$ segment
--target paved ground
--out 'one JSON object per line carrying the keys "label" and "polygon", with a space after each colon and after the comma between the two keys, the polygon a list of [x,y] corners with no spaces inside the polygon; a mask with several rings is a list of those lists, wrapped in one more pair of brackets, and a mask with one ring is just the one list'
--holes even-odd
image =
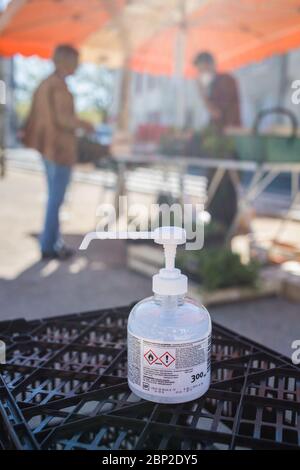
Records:
{"label": "paved ground", "polygon": [[209,309],[213,320],[228,328],[232,329],[238,333],[290,357],[292,352],[291,345],[294,340],[300,340],[300,304],[290,302],[284,299],[273,297],[275,298],[262,299],[250,302],[238,303],[227,305],[220,307],[212,307]]}
{"label": "paved ground", "polygon": [[[41,174],[28,172],[9,168],[7,177],[0,182],[0,219],[1,223],[0,244],[0,320],[22,317],[35,318],[85,311],[102,307],[110,307],[127,304],[151,294],[149,280],[128,270],[126,266],[126,248],[124,242],[94,241],[87,252],[79,252],[75,259],[67,263],[52,262],[40,262],[36,236],[39,232],[42,222],[45,197],[44,182]],[[300,339],[300,305],[291,303],[281,299],[267,299],[258,301],[225,306],[211,309],[213,319],[224,325],[290,356],[291,351],[290,344],[295,339]],[[75,248],[79,246],[84,234],[95,229],[95,213],[100,194],[99,188],[94,185],[76,182],[72,185],[68,200],[62,213],[63,229],[67,242]],[[255,226],[263,228],[264,232],[272,232],[278,223],[265,219],[256,221]],[[293,225],[292,238],[299,238],[299,225]]]}
{"label": "paved ground", "polygon": [[[108,307],[127,304],[150,294],[149,282],[126,269],[126,250],[123,242],[93,241],[86,252],[80,252],[71,262],[61,263],[55,261],[41,262],[36,236],[39,232],[43,217],[43,207],[45,199],[44,182],[42,176],[21,171],[9,171],[6,179],[0,182],[0,198],[2,203],[0,207],[1,232],[0,255],[0,319],[23,317],[33,318],[84,311],[101,307]],[[67,243],[75,248],[79,247],[84,235],[95,228],[95,212],[100,192],[97,187],[84,184],[73,183],[67,203],[62,213],[63,229]]]}

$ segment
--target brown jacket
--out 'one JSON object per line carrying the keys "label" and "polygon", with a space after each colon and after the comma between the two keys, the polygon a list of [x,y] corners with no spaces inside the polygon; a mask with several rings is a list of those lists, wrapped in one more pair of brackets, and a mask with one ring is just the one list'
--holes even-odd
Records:
{"label": "brown jacket", "polygon": [[220,117],[217,119],[213,119],[213,121],[218,127],[222,129],[228,126],[241,126],[239,92],[235,78],[228,74],[217,74],[211,86],[210,92],[208,97],[210,104],[220,111]]}
{"label": "brown jacket", "polygon": [[73,96],[68,89],[64,80],[55,73],[41,83],[34,94],[31,108],[24,131],[24,142],[26,146],[36,149],[46,158],[59,164],[71,166],[76,162],[77,156],[77,141],[75,133],[78,123],[75,113],[74,108]]}

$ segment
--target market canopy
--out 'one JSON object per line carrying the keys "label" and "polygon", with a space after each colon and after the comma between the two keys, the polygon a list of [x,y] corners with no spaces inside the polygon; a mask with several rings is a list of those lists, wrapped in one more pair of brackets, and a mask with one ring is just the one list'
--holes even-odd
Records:
{"label": "market canopy", "polygon": [[90,34],[104,26],[109,20],[111,14],[115,14],[124,4],[126,0],[113,0],[112,4],[114,8],[114,13],[107,0],[75,0],[11,0],[7,8],[0,16],[0,55],[9,56],[19,53],[26,56],[35,55],[45,58],[50,58],[57,43],[69,43],[79,47]]}
{"label": "market canopy", "polygon": [[49,59],[55,46],[60,43],[70,43],[80,49],[84,60],[103,64],[112,67],[120,67],[127,60],[133,70],[155,74],[174,74],[177,66],[175,56],[178,60],[178,46],[180,42],[182,69],[186,76],[192,76],[194,72],[191,62],[197,51],[205,49],[214,53],[222,69],[229,70],[272,55],[285,52],[300,45],[300,4],[298,0],[191,0],[88,0],[12,0],[0,18],[0,55],[9,56],[18,53],[28,56],[35,54]]}
{"label": "market canopy", "polygon": [[[193,60],[198,50],[208,50],[214,54],[222,70],[231,70],[255,61],[259,61],[276,54],[280,54],[300,46],[300,4],[298,0],[213,0],[202,3],[203,5],[190,15],[189,14],[181,29],[186,31],[184,45],[184,76],[193,76],[195,72],[193,65]],[[171,27],[158,34],[140,48],[135,55],[132,62],[132,68],[136,70],[146,70],[153,73],[162,74],[171,74],[175,72],[174,49],[178,40],[178,32],[181,27]]]}
{"label": "market canopy", "polygon": [[[19,53],[28,56],[35,54],[45,58],[50,58],[56,45],[63,43],[69,43],[80,49],[83,60],[104,64],[110,67],[118,67],[143,44],[168,24],[172,25],[178,16],[178,0],[52,0],[12,0],[6,9],[0,17],[0,55],[9,56]],[[199,4],[199,0],[186,0],[187,12],[193,11]]]}

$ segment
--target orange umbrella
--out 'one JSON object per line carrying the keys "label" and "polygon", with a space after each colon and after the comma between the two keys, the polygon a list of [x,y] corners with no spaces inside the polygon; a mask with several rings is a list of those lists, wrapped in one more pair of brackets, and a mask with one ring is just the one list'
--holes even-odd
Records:
{"label": "orange umbrella", "polygon": [[207,1],[180,24],[163,30],[153,38],[137,50],[132,59],[131,66],[133,70],[162,75],[173,75],[175,71],[175,63],[174,59],[179,30],[185,31],[185,57],[183,74],[188,77],[192,77],[195,73],[192,63],[194,57],[199,50],[208,50],[214,54],[222,70],[230,70],[254,61],[258,61],[275,54],[285,52],[300,45],[300,4],[298,0],[213,0]]}
{"label": "orange umbrella", "polygon": [[[300,45],[300,0],[130,0],[12,0],[7,9],[0,17],[0,55],[9,56],[19,52],[25,55],[37,54],[43,57],[50,57],[55,46],[59,43],[72,43],[84,52],[83,58],[116,67],[124,64],[124,54],[118,52],[127,40],[130,47],[132,70],[156,74],[174,74],[176,50],[178,39],[178,31],[185,31],[184,52],[184,74],[190,78],[194,72],[191,62],[196,52],[205,48],[214,53],[222,69],[229,70],[254,61],[260,60],[273,54],[285,52]],[[176,12],[185,6],[186,16],[184,22]],[[123,36],[117,33],[123,23],[124,27]]]}
{"label": "orange umbrella", "polygon": [[105,25],[125,4],[127,0],[75,0],[13,0],[8,6],[6,10],[0,17],[0,55],[9,56],[19,53],[28,56],[36,54],[44,58],[50,58],[57,43],[67,43],[79,47],[91,33]]}
{"label": "orange umbrella", "polygon": [[[42,0],[12,0],[7,9],[0,17],[0,55],[9,56],[18,53],[28,56],[34,54],[47,58],[51,57],[54,47],[60,43],[71,43],[79,49],[83,60],[99,63],[112,67],[119,67],[124,65],[130,55],[165,25],[169,25],[170,19],[178,9],[178,0]],[[199,0],[187,0],[187,12],[195,11],[195,5],[199,6]]]}

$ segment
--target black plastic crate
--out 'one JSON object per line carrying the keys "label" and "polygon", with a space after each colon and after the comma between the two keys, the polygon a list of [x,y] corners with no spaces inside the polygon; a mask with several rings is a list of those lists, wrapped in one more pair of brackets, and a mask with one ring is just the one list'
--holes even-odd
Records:
{"label": "black plastic crate", "polygon": [[213,324],[212,353],[212,385],[204,397],[188,403],[177,405],[161,405],[141,400],[132,394],[127,386],[126,329],[129,307],[115,309],[98,311],[28,322],[21,320],[0,323],[0,338],[7,343],[7,364],[0,367],[0,449],[104,449],[166,449],[170,450],[207,449],[269,449],[300,448],[300,368],[293,365],[288,359],[218,325]]}

